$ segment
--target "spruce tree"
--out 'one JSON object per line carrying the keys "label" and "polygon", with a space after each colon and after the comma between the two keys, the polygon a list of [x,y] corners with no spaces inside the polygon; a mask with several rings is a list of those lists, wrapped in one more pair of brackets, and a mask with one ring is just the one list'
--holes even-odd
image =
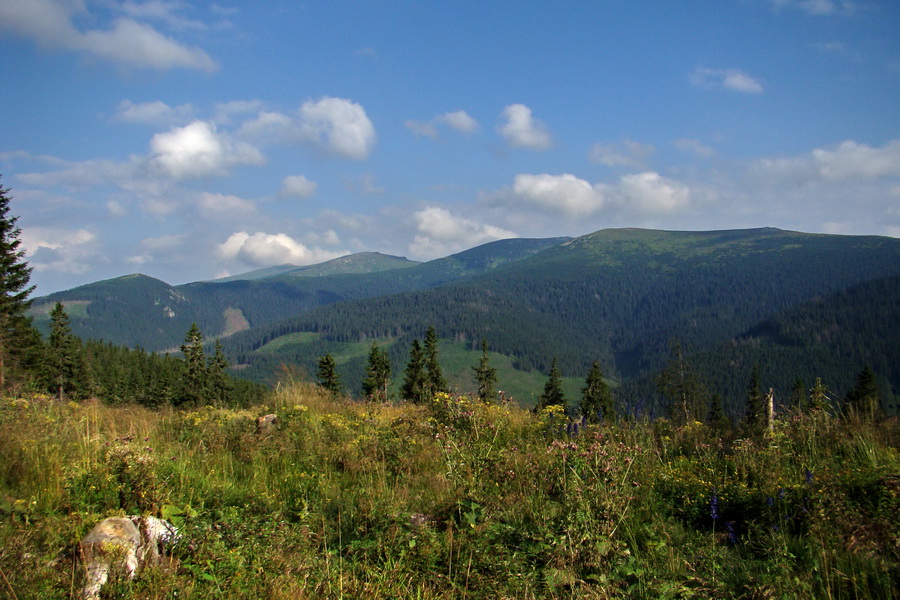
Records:
{"label": "spruce tree", "polygon": [[66,396],[78,396],[83,383],[83,361],[80,340],[72,334],[69,322],[69,318],[61,302],[57,302],[50,314],[51,322],[47,356],[47,373],[51,390],[61,401]]}
{"label": "spruce tree", "polygon": [[362,383],[363,391],[366,396],[371,399],[376,401],[385,402],[388,400],[388,388],[390,380],[391,368],[389,356],[385,350],[379,349],[376,342],[373,342],[368,358],[368,362],[366,372],[366,376]]}
{"label": "spruce tree", "polygon": [[828,397],[828,392],[827,388],[819,376],[817,377],[814,386],[810,391],[809,398],[811,410],[817,412],[827,412],[830,407],[830,401]]}
{"label": "spruce tree", "polygon": [[582,396],[580,408],[582,416],[592,423],[604,421],[611,422],[615,420],[615,410],[612,395],[604,379],[600,365],[598,361],[594,362],[585,380],[585,386],[582,390]]}
{"label": "spruce tree", "polygon": [[748,385],[747,389],[746,408],[745,420],[748,431],[755,434],[762,433],[766,426],[766,414],[765,399],[760,390],[760,373],[758,365],[754,365]]}
{"label": "spruce tree", "polygon": [[426,332],[425,341],[425,350],[426,394],[430,400],[436,393],[449,392],[449,387],[437,357],[438,350],[437,347],[438,338],[434,326],[430,326]]}
{"label": "spruce tree", "polygon": [[208,359],[207,376],[208,394],[213,403],[220,406],[228,404],[233,390],[233,384],[227,372],[228,366],[228,362],[224,355],[223,349],[220,341],[216,340],[214,348],[214,355]]}
{"label": "spruce tree", "polygon": [[421,404],[425,402],[426,398],[426,394],[427,378],[425,368],[425,359],[421,345],[418,339],[414,339],[411,345],[409,359],[405,372],[404,381],[401,387],[401,394],[403,398],[416,404]]}
{"label": "spruce tree", "polygon": [[875,374],[868,365],[858,374],[856,384],[847,395],[845,401],[847,412],[869,417],[879,416],[881,412],[880,399],[880,395]]}
{"label": "spruce tree", "polygon": [[552,406],[557,406],[561,407],[564,413],[568,410],[567,403],[562,389],[561,374],[558,367],[556,358],[553,358],[549,375],[542,394],[539,399],[537,408],[540,410]]}
{"label": "spruce tree", "polygon": [[706,406],[708,394],[687,359],[680,343],[673,340],[670,345],[671,356],[667,365],[657,378],[657,388],[662,395],[670,401],[669,408],[670,417],[675,424],[682,425],[701,419]]}
{"label": "spruce tree", "polygon": [[208,395],[209,373],[204,353],[202,333],[196,323],[192,323],[183,343],[180,348],[184,358],[184,367],[181,384],[182,390],[180,403],[199,406],[206,402]]}
{"label": "spruce tree", "polygon": [[317,366],[317,376],[320,386],[334,397],[339,396],[342,392],[342,385],[339,377],[336,371],[336,363],[334,358],[328,352],[319,359]]}
{"label": "spruce tree", "polygon": [[482,339],[482,356],[477,367],[472,367],[475,372],[475,376],[478,387],[477,392],[478,397],[483,403],[492,402],[495,394],[494,387],[497,380],[497,369],[490,366],[486,339]]}
{"label": "spruce tree", "polygon": [[17,224],[18,218],[9,215],[11,197],[8,190],[0,185],[0,390],[9,385],[9,375],[22,371],[29,359],[35,359],[37,345],[41,337],[36,333],[26,312],[32,302],[28,297],[35,288],[29,285],[31,270],[24,258],[24,250],[20,249],[20,239],[21,231]]}
{"label": "spruce tree", "polygon": [[803,378],[796,378],[791,390],[790,403],[791,401],[791,407],[798,412],[802,412],[806,410],[806,390]]}

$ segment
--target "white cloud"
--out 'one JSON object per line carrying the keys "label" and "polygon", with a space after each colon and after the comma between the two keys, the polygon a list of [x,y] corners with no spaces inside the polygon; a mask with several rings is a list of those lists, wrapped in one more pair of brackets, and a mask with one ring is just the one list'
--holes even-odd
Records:
{"label": "white cloud", "polygon": [[193,108],[189,103],[173,107],[161,101],[156,101],[136,104],[126,99],[119,103],[113,119],[123,122],[170,126],[188,121],[193,112]]}
{"label": "white cloud", "polygon": [[85,3],[75,0],[6,0],[0,3],[0,26],[47,47],[83,51],[109,61],[126,65],[158,69],[183,68],[196,69],[211,72],[217,69],[215,61],[201,49],[187,46],[132,18],[119,18],[112,21],[109,28],[80,30],[74,25],[74,20],[96,21],[96,15],[89,15]]}
{"label": "white cloud", "polygon": [[444,208],[436,207],[427,207],[414,213],[416,234],[408,249],[412,255],[425,259],[443,256],[492,241],[518,237],[514,232],[454,215]]}
{"label": "white cloud", "polygon": [[520,174],[515,176],[512,191],[516,199],[547,210],[573,216],[591,214],[601,209],[606,201],[607,189],[603,184],[592,185],[588,182],[571,174],[554,175],[546,174]]}
{"label": "white cloud", "polygon": [[404,122],[404,126],[412,132],[412,133],[418,137],[427,137],[433,139],[438,139],[438,132],[433,122],[427,122],[412,120],[408,120]]}
{"label": "white cloud", "polygon": [[315,192],[317,188],[317,183],[308,179],[302,175],[293,175],[285,177],[282,181],[281,188],[279,192],[280,197],[290,196],[304,199],[312,196]]}
{"label": "white cloud", "polygon": [[762,92],[764,88],[759,80],[738,69],[719,69],[697,68],[689,76],[690,82],[695,86],[705,88],[719,88],[737,92],[754,94]]}
{"label": "white cloud", "polygon": [[362,106],[347,99],[326,97],[314,102],[309,100],[300,107],[301,127],[307,137],[329,152],[338,155],[353,159],[360,160],[367,158],[376,141],[375,129]]}
{"label": "white cloud", "polygon": [[252,201],[244,199],[234,195],[229,195],[216,193],[202,192],[197,203],[200,211],[208,216],[214,216],[231,218],[242,215],[248,215],[256,212],[256,206]]}
{"label": "white cloud", "polygon": [[507,121],[497,128],[511,146],[536,150],[542,150],[550,148],[552,144],[552,139],[544,124],[534,119],[530,108],[521,104],[514,104],[506,107],[501,116]]}
{"label": "white cloud", "polygon": [[348,253],[343,251],[328,251],[317,248],[310,248],[283,233],[269,234],[258,232],[251,235],[244,231],[234,233],[223,243],[219,245],[219,255],[226,260],[237,259],[249,265],[256,267],[264,267],[284,264],[303,265],[314,264],[342,256]]}
{"label": "white cloud", "polygon": [[750,174],[764,181],[786,181],[800,183],[812,181],[833,181],[872,180],[881,178],[900,177],[900,139],[890,141],[878,148],[848,140],[843,142],[833,149],[814,149],[809,155],[803,156],[759,160],[750,169]]}
{"label": "white cloud", "polygon": [[772,5],[776,10],[780,10],[784,8],[795,8],[812,15],[820,16],[841,15],[849,15],[854,14],[857,10],[858,3],[850,0],[770,0]]}
{"label": "white cloud", "polygon": [[155,135],[151,140],[152,160],[167,173],[177,179],[226,174],[231,167],[248,164],[263,164],[264,158],[256,148],[245,142],[232,140],[227,134],[217,133],[215,126],[203,121],[196,121],[188,125]]}
{"label": "white cloud", "polygon": [[476,131],[480,128],[478,122],[462,109],[457,111],[448,112],[438,116],[434,119],[438,122],[445,124],[454,129],[460,132],[467,133],[471,133]]}
{"label": "white cloud", "polygon": [[21,235],[22,246],[30,266],[37,272],[48,272],[66,274],[83,274],[91,269],[95,261],[97,236],[86,229],[68,229],[57,227],[29,227],[22,230]]}
{"label": "white cloud", "polygon": [[589,152],[589,159],[596,163],[612,167],[620,167],[641,168],[645,167],[645,159],[655,152],[655,146],[648,144],[644,144],[626,139],[621,142],[606,144],[600,143],[594,144]]}
{"label": "white cloud", "polygon": [[713,148],[704,144],[700,141],[696,139],[686,138],[681,138],[673,141],[673,146],[680,151],[691,153],[701,158],[708,159],[714,157],[717,151]]}
{"label": "white cloud", "polygon": [[180,15],[177,11],[185,6],[183,2],[169,2],[161,0],[145,0],[141,2],[136,2],[132,0],[126,0],[116,7],[131,18],[154,20],[161,22],[174,29],[181,30],[189,29],[202,30],[208,29],[207,24],[201,21],[189,19]]}
{"label": "white cloud", "polygon": [[653,171],[643,173],[626,175],[621,178],[616,190],[617,200],[626,208],[642,214],[651,215],[661,212],[671,212],[689,205],[691,197],[690,189],[683,183],[663,177]]}

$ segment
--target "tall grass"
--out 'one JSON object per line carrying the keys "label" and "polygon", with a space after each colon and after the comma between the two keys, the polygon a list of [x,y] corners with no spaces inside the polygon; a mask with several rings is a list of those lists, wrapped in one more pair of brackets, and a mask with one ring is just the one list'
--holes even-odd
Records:
{"label": "tall grass", "polygon": [[[465,397],[440,396],[429,407],[334,400],[307,383],[287,381],[263,405],[242,410],[150,411],[142,408],[56,402],[46,397],[4,398],[0,404],[0,591],[17,598],[71,598],[81,582],[73,547],[98,519],[115,514],[156,513],[176,522],[185,537],[168,561],[132,582],[117,578],[103,590],[106,597],[202,598],[894,598],[900,573],[900,461],[896,423],[836,419],[824,414],[790,414],[779,420],[773,437],[739,440],[696,423],[678,429],[661,420],[583,426],[551,410],[536,415],[511,405],[485,405]],[[272,431],[256,433],[255,418],[271,412],[279,417]]]}

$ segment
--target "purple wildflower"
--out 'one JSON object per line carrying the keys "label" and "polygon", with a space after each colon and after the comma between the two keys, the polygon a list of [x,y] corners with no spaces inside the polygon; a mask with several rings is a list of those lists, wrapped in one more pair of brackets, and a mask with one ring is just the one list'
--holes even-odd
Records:
{"label": "purple wildflower", "polygon": [[716,490],[717,489],[713,488],[711,493],[709,505],[710,507],[710,517],[714,520],[719,519],[718,507],[719,501]]}

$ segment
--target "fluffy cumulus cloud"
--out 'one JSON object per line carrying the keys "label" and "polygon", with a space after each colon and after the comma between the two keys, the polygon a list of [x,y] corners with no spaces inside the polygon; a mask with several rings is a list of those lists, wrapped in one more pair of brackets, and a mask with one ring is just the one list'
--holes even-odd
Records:
{"label": "fluffy cumulus cloud", "polygon": [[815,149],[806,156],[760,159],[751,169],[751,174],[759,179],[773,183],[784,182],[804,183],[818,181],[827,181],[832,182],[870,180],[885,178],[900,177],[900,138],[886,143],[881,147],[874,147],[848,140],[831,149]]}
{"label": "fluffy cumulus cloud", "polygon": [[444,256],[492,241],[518,237],[514,232],[458,216],[441,207],[427,207],[418,211],[414,215],[416,234],[409,248],[410,254],[421,259],[429,259]]}
{"label": "fluffy cumulus cloud", "polygon": [[247,164],[261,164],[265,161],[259,150],[245,142],[232,139],[229,135],[217,132],[215,126],[205,121],[194,121],[188,125],[155,135],[150,142],[152,161],[168,174],[176,179],[181,179],[226,174],[231,167]]}
{"label": "fluffy cumulus cloud", "polygon": [[[164,70],[172,68],[196,69],[211,72],[217,69],[215,61],[201,49],[186,45],[162,33],[133,14],[116,18],[104,28],[78,29],[76,22],[98,22],[98,14],[90,14],[87,3],[71,0],[7,0],[0,3],[0,26],[49,48],[58,48],[89,53],[99,58],[123,65]],[[174,14],[171,9],[175,4],[155,3],[167,6],[170,15]]]}
{"label": "fluffy cumulus cloud", "polygon": [[690,189],[684,184],[675,180],[664,177],[654,172],[645,172],[622,176],[616,189],[617,200],[627,210],[645,215],[653,215],[659,213],[670,213],[689,205],[691,198]]}
{"label": "fluffy cumulus cloud", "polygon": [[518,200],[552,212],[558,212],[571,216],[586,215],[596,212],[602,208],[606,200],[607,189],[603,184],[594,185],[571,174],[554,175],[546,174],[520,174],[515,177],[511,191]]}
{"label": "fluffy cumulus cloud", "polygon": [[80,274],[88,272],[95,263],[96,255],[97,235],[85,229],[68,229],[57,227],[30,227],[22,230],[21,237],[22,246],[29,264],[37,273],[46,272],[66,274]]}
{"label": "fluffy cumulus cloud", "polygon": [[596,163],[612,167],[644,168],[646,159],[656,150],[653,145],[640,143],[627,139],[617,143],[597,143],[589,150],[589,159]]}
{"label": "fluffy cumulus cloud", "polygon": [[223,243],[218,248],[220,256],[227,260],[237,259],[246,264],[255,267],[264,267],[284,264],[303,265],[314,264],[333,259],[348,253],[344,251],[329,251],[318,248],[310,248],[283,233],[269,234],[258,232],[251,234],[242,231],[234,233]]}
{"label": "fluffy cumulus cloud", "polygon": [[464,110],[460,110],[439,114],[429,121],[406,120],[405,125],[411,132],[420,137],[428,137],[436,140],[439,136],[437,125],[444,125],[458,132],[468,134],[473,133],[478,131],[480,127],[477,121],[473,118]]}
{"label": "fluffy cumulus cloud", "polygon": [[202,214],[211,217],[225,218],[230,219],[239,216],[247,216],[256,212],[256,205],[252,201],[233,195],[229,195],[217,193],[201,192],[198,202],[198,206]]}
{"label": "fluffy cumulus cloud", "polygon": [[316,101],[309,101],[303,104],[300,109],[301,127],[309,138],[331,153],[353,159],[360,160],[367,158],[376,141],[375,129],[362,106],[347,99],[326,97]]}
{"label": "fluffy cumulus cloud", "polygon": [[317,188],[317,183],[308,179],[302,175],[293,175],[283,178],[279,195],[285,197],[308,198],[314,194]]}
{"label": "fluffy cumulus cloud", "polygon": [[697,68],[689,76],[690,82],[697,87],[713,89],[723,89],[740,93],[757,94],[763,91],[763,84],[757,79],[738,69],[719,69]]}
{"label": "fluffy cumulus cloud", "polygon": [[552,139],[545,125],[541,122],[533,118],[531,109],[523,104],[514,104],[506,107],[501,116],[506,122],[499,126],[498,130],[511,146],[535,150],[544,150],[552,147]]}
{"label": "fluffy cumulus cloud", "polygon": [[345,98],[325,97],[319,100],[305,102],[294,115],[275,111],[261,110],[255,118],[245,122],[237,132],[237,136],[261,142],[304,143],[310,144],[330,154],[355,160],[363,160],[368,157],[377,140],[375,128],[362,106]]}

